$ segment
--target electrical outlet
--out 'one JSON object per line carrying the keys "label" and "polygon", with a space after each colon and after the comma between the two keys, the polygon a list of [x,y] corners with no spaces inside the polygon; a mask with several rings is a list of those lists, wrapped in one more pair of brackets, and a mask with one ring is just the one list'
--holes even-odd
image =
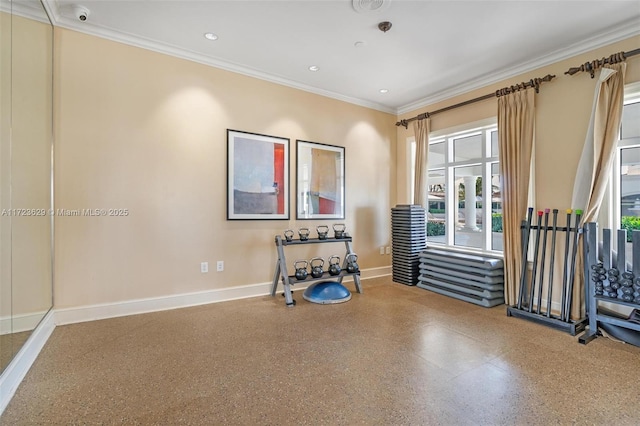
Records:
{"label": "electrical outlet", "polygon": [[387,255],[390,254],[391,254],[391,250],[390,246],[387,246],[385,250]]}
{"label": "electrical outlet", "polygon": [[201,273],[208,273],[208,262],[201,262]]}
{"label": "electrical outlet", "polygon": [[381,255],[384,255],[385,251],[385,247],[383,246],[381,246],[379,250]]}
{"label": "electrical outlet", "polygon": [[217,266],[216,264],[217,272],[221,272],[224,271],[224,261],[217,261]]}

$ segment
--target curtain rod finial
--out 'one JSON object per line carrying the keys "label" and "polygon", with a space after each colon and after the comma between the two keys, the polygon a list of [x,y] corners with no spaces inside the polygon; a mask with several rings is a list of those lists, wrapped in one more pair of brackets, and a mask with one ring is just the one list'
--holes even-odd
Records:
{"label": "curtain rod finial", "polygon": [[396,123],[396,126],[402,126],[406,128],[404,129],[408,129],[408,121],[405,119],[403,119]]}

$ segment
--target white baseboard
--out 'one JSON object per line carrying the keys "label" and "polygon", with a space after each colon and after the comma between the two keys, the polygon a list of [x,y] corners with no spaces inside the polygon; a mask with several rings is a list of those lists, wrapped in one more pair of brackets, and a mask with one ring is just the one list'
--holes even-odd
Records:
{"label": "white baseboard", "polygon": [[[55,325],[62,325],[147,313],[201,305],[247,298],[263,296],[270,294],[272,282],[249,285],[167,296],[118,302],[103,304],[82,306],[55,310]],[[391,274],[391,267],[369,268],[361,272],[361,279],[381,277]],[[305,289],[308,284],[300,283],[295,286],[295,291]],[[281,285],[278,285],[278,292],[282,292]],[[345,282],[352,281],[352,278],[346,278]]]}
{"label": "white baseboard", "polygon": [[43,318],[46,315],[47,311],[43,311],[16,315],[9,317],[0,317],[0,335],[15,333],[33,330]]}
{"label": "white baseboard", "polygon": [[392,274],[392,266],[387,266],[383,267],[371,268],[361,271],[361,278],[364,279],[378,278],[379,277],[388,276]]}
{"label": "white baseboard", "polygon": [[0,377],[0,415],[3,412],[26,374],[44,346],[55,327],[53,311],[49,311],[45,316],[4,371]]}
{"label": "white baseboard", "polygon": [[255,284],[197,292],[150,298],[124,301],[102,304],[82,306],[55,310],[55,325],[63,325],[112,318],[154,312],[194,306],[266,295],[270,293],[271,283]]}

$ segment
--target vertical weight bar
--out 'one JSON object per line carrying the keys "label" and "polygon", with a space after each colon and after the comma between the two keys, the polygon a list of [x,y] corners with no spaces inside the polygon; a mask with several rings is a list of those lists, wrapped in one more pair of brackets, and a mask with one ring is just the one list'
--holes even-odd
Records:
{"label": "vertical weight bar", "polygon": [[528,311],[532,313],[534,302],[534,293],[536,281],[537,273],[538,260],[539,248],[540,237],[542,224],[542,220],[543,212],[538,210],[537,215],[538,216],[537,221],[536,232],[534,246],[534,253],[532,275],[530,290]]}
{"label": "vertical weight bar", "polygon": [[544,278],[544,274],[546,254],[548,223],[550,209],[544,209],[545,216],[544,223],[544,227],[543,242],[541,258],[540,267],[540,275],[538,289],[538,295],[536,311],[537,315],[541,313],[542,296],[543,290]]}
{"label": "vertical weight bar", "polygon": [[521,311],[525,290],[526,292],[526,286],[527,278],[526,280],[527,270],[527,260],[529,237],[532,218],[533,208],[529,206],[527,216],[527,221],[525,222],[523,221],[524,226],[522,238],[522,260],[520,282],[520,291],[519,291],[517,308]]}
{"label": "vertical weight bar", "polygon": [[575,224],[575,230],[571,263],[570,275],[569,280],[567,299],[566,316],[565,321],[570,322],[571,311],[573,296],[573,289],[575,277],[575,270],[576,256],[578,248],[578,244],[580,232],[580,223],[582,212],[582,210],[577,209],[579,210],[575,210],[576,215]]}
{"label": "vertical weight bar", "polygon": [[546,315],[549,319],[551,316],[552,290],[553,286],[554,266],[556,245],[557,223],[558,209],[553,209],[553,217],[552,236],[551,251],[550,266],[547,295],[547,310]]}
{"label": "vertical weight bar", "polygon": [[564,320],[565,316],[566,294],[567,288],[568,270],[569,256],[570,234],[571,225],[572,209],[567,209],[566,211],[567,215],[565,244],[563,272],[562,289],[561,310],[560,319]]}

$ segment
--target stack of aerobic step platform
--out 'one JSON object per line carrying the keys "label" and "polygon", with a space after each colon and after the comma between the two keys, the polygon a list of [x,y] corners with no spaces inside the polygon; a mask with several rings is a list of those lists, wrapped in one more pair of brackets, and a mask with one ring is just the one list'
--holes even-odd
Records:
{"label": "stack of aerobic step platform", "polygon": [[502,259],[462,253],[440,248],[427,247],[420,255],[420,273],[418,287],[422,288],[465,301],[486,307],[492,307],[504,303],[504,272]]}
{"label": "stack of aerobic step platform", "polygon": [[418,282],[420,257],[420,252],[426,247],[426,228],[425,209],[418,205],[398,205],[391,209],[392,227],[392,280],[395,282],[408,285],[416,285]]}

